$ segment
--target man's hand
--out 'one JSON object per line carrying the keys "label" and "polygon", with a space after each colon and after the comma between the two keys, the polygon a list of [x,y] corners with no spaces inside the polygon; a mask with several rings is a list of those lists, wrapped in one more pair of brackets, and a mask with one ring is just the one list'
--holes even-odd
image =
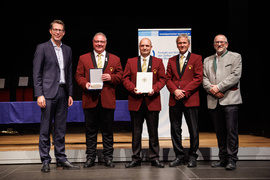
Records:
{"label": "man's hand", "polygon": [[219,99],[224,97],[224,94],[221,92],[219,92],[214,95],[218,98],[219,98]]}
{"label": "man's hand", "polygon": [[71,107],[73,104],[73,99],[70,95],[68,101],[68,107]]}
{"label": "man's hand", "polygon": [[87,90],[88,89],[89,89],[91,85],[90,82],[87,82],[85,86]]}
{"label": "man's hand", "polygon": [[134,93],[140,95],[138,94],[142,94],[140,91],[139,93],[137,88],[134,88]]}
{"label": "man's hand", "polygon": [[209,85],[213,88],[210,89],[210,92],[214,95],[218,93],[219,91],[218,87],[216,86],[218,85]]}
{"label": "man's hand", "polygon": [[102,74],[102,80],[105,81],[111,81],[111,75],[109,74]]}
{"label": "man's hand", "polygon": [[217,86],[218,85],[209,85],[213,88],[210,89],[210,91],[215,97],[219,98],[219,99],[224,97],[224,94],[221,92],[219,90]]}
{"label": "man's hand", "polygon": [[39,107],[44,108],[46,107],[46,101],[44,96],[42,95],[43,96],[39,96],[37,99],[37,103]]}
{"label": "man's hand", "polygon": [[154,94],[154,89],[152,89],[148,94],[148,96],[153,96]]}
{"label": "man's hand", "polygon": [[180,89],[176,89],[174,92],[175,98],[177,100],[183,99],[185,96],[185,91]]}

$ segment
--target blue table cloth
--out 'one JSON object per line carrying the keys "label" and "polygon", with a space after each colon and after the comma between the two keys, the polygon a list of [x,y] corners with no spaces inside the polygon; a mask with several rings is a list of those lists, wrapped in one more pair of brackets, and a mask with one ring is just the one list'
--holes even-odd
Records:
{"label": "blue table cloth", "polygon": [[[40,108],[35,101],[32,102],[0,102],[0,124],[10,124],[31,123],[40,123],[40,120],[41,112]],[[128,100],[117,100],[116,103],[116,107],[114,115],[114,121],[130,121],[130,115],[128,109]],[[84,115],[82,107],[82,102],[80,101],[74,101],[74,102],[73,106],[69,107],[68,112],[67,122],[84,122]]]}

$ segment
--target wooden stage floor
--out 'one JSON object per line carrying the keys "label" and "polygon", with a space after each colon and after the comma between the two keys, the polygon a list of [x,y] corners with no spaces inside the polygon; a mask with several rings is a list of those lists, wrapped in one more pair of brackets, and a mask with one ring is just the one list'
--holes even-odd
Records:
{"label": "wooden stage floor", "polygon": [[[0,151],[37,151],[38,147],[39,135],[6,135],[0,134]],[[270,147],[270,138],[248,135],[239,135],[239,147]],[[85,149],[85,137],[84,133],[80,134],[66,134],[66,150]],[[131,133],[114,133],[114,149],[131,149],[131,145],[132,139]],[[209,133],[201,132],[199,135],[199,148],[206,148],[217,147],[217,142],[215,133]],[[172,148],[172,144],[171,139],[160,138],[159,142],[161,148]],[[98,149],[102,149],[102,138],[99,132],[98,139]],[[142,148],[148,148],[148,140],[142,140]],[[183,140],[183,146],[188,149],[189,146],[189,140]]]}

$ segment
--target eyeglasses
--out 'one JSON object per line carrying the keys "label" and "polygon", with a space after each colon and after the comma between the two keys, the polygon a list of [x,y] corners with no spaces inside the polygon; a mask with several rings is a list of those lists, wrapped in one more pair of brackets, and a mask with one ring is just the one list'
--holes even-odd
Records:
{"label": "eyeglasses", "polygon": [[57,32],[62,33],[66,30],[58,29],[52,29],[53,32]]}
{"label": "eyeglasses", "polygon": [[216,45],[220,44],[224,44],[228,42],[226,41],[215,41],[214,44]]}
{"label": "eyeglasses", "polygon": [[95,43],[99,43],[103,44],[107,41],[102,41],[94,40]]}

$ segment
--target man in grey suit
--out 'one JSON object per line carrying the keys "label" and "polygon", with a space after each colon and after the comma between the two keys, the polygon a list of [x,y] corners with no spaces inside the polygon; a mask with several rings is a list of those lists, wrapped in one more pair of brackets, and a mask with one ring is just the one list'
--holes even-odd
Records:
{"label": "man in grey suit", "polygon": [[204,59],[204,68],[203,87],[208,93],[207,99],[208,109],[210,109],[210,113],[213,120],[218,142],[219,152],[219,157],[220,161],[216,163],[212,164],[212,167],[226,167],[226,170],[232,170],[236,168],[236,163],[238,159],[237,155],[238,151],[238,105],[242,103],[242,100],[240,92],[240,81],[242,69],[242,59],[240,54],[233,52],[227,50],[228,46],[227,38],[223,35],[217,35],[214,40],[214,47],[217,53]]}
{"label": "man in grey suit", "polygon": [[67,118],[68,107],[73,105],[72,92],[72,52],[70,47],[62,43],[61,40],[65,34],[65,24],[60,20],[54,20],[50,26],[51,39],[48,41],[37,46],[33,62],[33,76],[35,95],[37,98],[37,103],[41,108],[41,119],[40,130],[39,147],[40,157],[43,164],[41,171],[46,172],[50,171],[49,163],[51,162],[51,157],[49,153],[50,149],[50,125],[54,118],[54,151],[58,168],[75,169],[80,167],[73,165],[66,159],[65,148],[66,118]]}

